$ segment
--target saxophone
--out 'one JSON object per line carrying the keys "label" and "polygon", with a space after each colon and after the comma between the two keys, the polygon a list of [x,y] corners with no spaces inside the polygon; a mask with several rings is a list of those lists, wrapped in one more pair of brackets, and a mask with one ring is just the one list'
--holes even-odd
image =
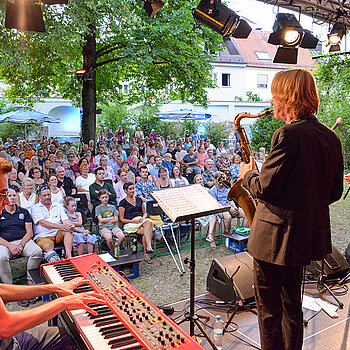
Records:
{"label": "saxophone", "polygon": [[[249,191],[242,187],[242,180],[240,179],[232,186],[227,196],[228,200],[235,200],[240,206],[243,210],[246,216],[250,226],[251,226],[252,222],[256,209],[256,203]],[[240,125],[241,119],[246,118],[258,118],[264,116],[273,114],[273,109],[268,109],[263,112],[257,115],[253,115],[245,113],[238,114],[235,118],[235,126],[240,140],[243,162],[247,164],[250,163],[250,157],[252,153],[248,139],[245,132],[244,128]]]}

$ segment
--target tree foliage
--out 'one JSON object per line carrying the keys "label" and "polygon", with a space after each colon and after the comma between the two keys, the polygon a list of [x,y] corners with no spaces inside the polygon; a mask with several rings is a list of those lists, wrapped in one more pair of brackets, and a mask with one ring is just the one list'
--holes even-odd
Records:
{"label": "tree foliage", "polygon": [[331,56],[327,56],[318,60],[319,67],[314,73],[318,86],[320,98],[320,107],[318,115],[319,120],[331,128],[339,117],[343,117],[343,123],[338,127],[336,131],[342,143],[345,165],[350,166],[350,138],[349,133],[350,121],[349,117],[350,113],[350,57],[346,55],[335,55]]}
{"label": "tree foliage", "polygon": [[[196,24],[192,17],[192,8],[196,6],[197,1],[169,0],[154,18],[149,18],[143,8],[143,2],[138,0],[119,1],[111,0],[70,0],[68,5],[44,6],[44,18],[47,30],[45,34],[4,29],[4,3],[0,3],[2,14],[0,32],[0,79],[8,84],[7,96],[29,104],[38,97],[59,96],[70,99],[78,106],[82,94],[83,120],[95,120],[96,102],[106,104],[117,102],[123,102],[129,105],[140,102],[149,106],[174,99],[207,105],[206,87],[212,87],[210,62],[221,45],[221,36],[209,29]],[[75,78],[75,71],[83,68],[87,70],[82,85]],[[127,94],[119,89],[124,81],[130,83]],[[82,130],[89,133],[93,130]],[[171,84],[174,89],[168,89]],[[94,130],[94,123],[90,124]]]}
{"label": "tree foliage", "polygon": [[285,124],[284,121],[276,120],[273,115],[268,115],[270,116],[265,115],[257,119],[254,123],[251,128],[251,133],[252,137],[251,142],[251,146],[254,151],[258,151],[260,147],[264,147],[268,153],[270,151],[272,135],[277,129]]}
{"label": "tree foliage", "polygon": [[225,122],[209,122],[206,126],[206,137],[210,139],[212,144],[216,146],[218,146],[220,140],[227,139],[229,135],[229,130],[227,127]]}

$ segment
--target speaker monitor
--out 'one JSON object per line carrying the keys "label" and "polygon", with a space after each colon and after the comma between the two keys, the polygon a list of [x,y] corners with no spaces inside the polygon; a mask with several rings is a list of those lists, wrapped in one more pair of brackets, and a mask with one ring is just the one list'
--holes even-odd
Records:
{"label": "speaker monitor", "polygon": [[[324,260],[324,275],[328,278],[340,278],[344,277],[347,271],[349,270],[350,266],[342,254],[332,245],[332,253],[327,255],[327,256]],[[316,277],[320,275],[322,268],[322,260],[320,261],[312,261],[311,264],[305,268]]]}
{"label": "speaker monitor", "polygon": [[253,286],[254,282],[253,271],[253,258],[248,252],[242,252],[232,255],[213,260],[207,277],[207,290],[214,295],[227,302],[238,300],[242,300],[244,303],[251,302],[254,297],[254,290]]}

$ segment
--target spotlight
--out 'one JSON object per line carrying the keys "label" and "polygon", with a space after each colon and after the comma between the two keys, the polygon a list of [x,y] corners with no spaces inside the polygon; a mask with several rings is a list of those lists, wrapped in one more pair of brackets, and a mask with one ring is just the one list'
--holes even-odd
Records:
{"label": "spotlight", "polygon": [[145,0],[144,3],[144,9],[151,18],[164,6],[164,2],[160,0]]}
{"label": "spotlight", "polygon": [[33,2],[17,1],[12,2],[8,1],[6,3],[6,8],[5,27],[11,29],[12,28],[25,31],[44,32],[46,31],[42,13],[41,6]]}
{"label": "spotlight", "polygon": [[276,15],[276,19],[273,28],[273,33],[269,35],[268,43],[280,46],[277,51],[273,61],[275,63],[285,63],[296,64],[297,62],[298,46],[305,48],[316,48],[318,39],[312,35],[310,31],[303,29],[298,21],[293,14],[280,13]]}
{"label": "spotlight", "polygon": [[339,45],[343,37],[346,33],[346,28],[345,24],[341,23],[335,23],[331,31],[328,35],[328,40],[326,44],[326,46],[332,45],[330,47],[330,48],[329,52],[333,52],[340,51],[340,45]]}
{"label": "spotlight", "polygon": [[221,3],[221,0],[201,0],[197,8],[193,10],[193,17],[201,23],[205,25],[214,31],[222,35],[224,40],[226,46],[230,54],[235,54],[231,50],[232,45],[226,45],[231,43],[228,37],[231,36],[238,38],[247,39],[252,29],[248,23],[244,19],[240,19],[240,17],[233,11]]}

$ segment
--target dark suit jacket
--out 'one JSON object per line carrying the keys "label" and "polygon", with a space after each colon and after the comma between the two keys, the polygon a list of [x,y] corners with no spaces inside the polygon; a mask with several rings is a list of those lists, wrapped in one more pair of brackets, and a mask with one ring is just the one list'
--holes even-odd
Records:
{"label": "dark suit jacket", "polygon": [[329,205],[340,198],[343,190],[343,161],[340,141],[334,132],[311,116],[295,120],[280,128],[274,133],[271,144],[271,150],[263,166],[260,174],[253,171],[248,172],[244,177],[243,184],[259,202],[254,216],[248,243],[248,250],[255,258],[268,262],[280,265],[292,265],[299,266],[307,264],[312,260],[322,260],[331,250],[331,240],[329,210]]}

